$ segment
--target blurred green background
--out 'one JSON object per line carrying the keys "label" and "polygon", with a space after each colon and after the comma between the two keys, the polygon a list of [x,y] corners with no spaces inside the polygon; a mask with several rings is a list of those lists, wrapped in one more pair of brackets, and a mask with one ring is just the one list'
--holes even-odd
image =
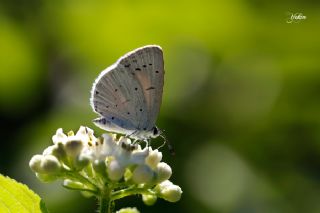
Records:
{"label": "blurred green background", "polygon": [[[170,203],[160,200],[153,207],[145,207],[139,197],[131,197],[115,203],[117,209],[123,206],[136,206],[143,212],[215,212],[219,213],[282,212],[320,212],[320,1],[260,1],[256,0],[138,1],[110,1],[96,0],[90,1],[0,0],[0,112],[1,126],[0,172],[28,185],[44,199],[51,213],[94,212],[96,200],[83,198],[79,193],[67,191],[58,185],[62,183],[41,184],[28,167],[28,162],[33,154],[39,153],[51,143],[51,137],[60,126],[66,131],[78,129],[80,125],[86,125],[94,129],[98,135],[103,132],[90,122],[96,116],[88,105],[92,83],[102,70],[113,63],[126,52],[147,44],[157,44],[163,47],[166,71],[163,101],[157,125],[164,130],[176,150],[176,156],[171,156],[166,148],[162,149],[165,159],[173,168],[172,182],[181,186],[184,192],[180,202]],[[290,12],[303,14],[308,18],[298,23],[286,24]]]}

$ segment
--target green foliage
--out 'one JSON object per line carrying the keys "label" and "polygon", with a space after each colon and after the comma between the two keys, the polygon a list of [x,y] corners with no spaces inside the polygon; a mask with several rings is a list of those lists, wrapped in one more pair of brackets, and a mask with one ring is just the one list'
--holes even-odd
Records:
{"label": "green foliage", "polygon": [[8,177],[4,177],[4,176],[0,174],[0,212],[7,212],[32,213],[46,213],[48,212],[44,203],[39,196],[29,189],[26,185],[19,183],[12,179]]}

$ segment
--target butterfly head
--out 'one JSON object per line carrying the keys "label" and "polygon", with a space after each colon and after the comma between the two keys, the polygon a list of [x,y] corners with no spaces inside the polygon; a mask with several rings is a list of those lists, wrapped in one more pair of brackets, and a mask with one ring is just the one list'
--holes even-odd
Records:
{"label": "butterfly head", "polygon": [[155,138],[161,135],[162,131],[160,130],[155,126],[154,126],[152,130],[152,136],[150,137]]}

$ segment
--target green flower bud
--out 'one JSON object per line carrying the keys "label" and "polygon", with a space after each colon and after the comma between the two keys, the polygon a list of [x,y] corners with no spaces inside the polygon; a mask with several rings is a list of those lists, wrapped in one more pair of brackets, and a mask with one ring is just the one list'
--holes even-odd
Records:
{"label": "green flower bud", "polygon": [[135,208],[123,208],[121,209],[115,213],[141,213]]}
{"label": "green flower bud", "polygon": [[77,170],[81,170],[85,167],[90,163],[90,158],[91,160],[90,156],[83,154],[81,154],[77,156],[74,161],[74,166]]}
{"label": "green flower bud", "polygon": [[44,174],[36,173],[36,177],[41,181],[47,183],[52,182],[56,180],[57,180],[58,176],[49,174]]}
{"label": "green flower bud", "polygon": [[125,181],[127,181],[131,179],[132,177],[132,172],[128,167],[126,170],[125,168],[124,177]]}
{"label": "green flower bud", "polygon": [[142,199],[145,204],[149,206],[150,206],[154,205],[157,199],[157,196],[153,195],[148,195],[142,194]]}
{"label": "green flower bud", "polygon": [[124,174],[125,170],[125,168],[121,166],[117,160],[112,160],[109,164],[107,168],[107,173],[110,179],[114,181],[116,181],[122,178]]}
{"label": "green flower bud", "polygon": [[29,167],[35,172],[39,173],[43,172],[41,166],[41,162],[43,158],[43,156],[41,155],[34,155],[29,162]]}
{"label": "green flower bud", "polygon": [[87,191],[80,191],[80,192],[83,196],[87,198],[91,198],[92,197],[96,195],[92,193]]}
{"label": "green flower bud", "polygon": [[132,180],[136,183],[138,184],[143,183],[150,183],[152,180],[154,176],[154,172],[151,169],[151,168],[145,165],[138,165],[133,172]]}
{"label": "green flower bud", "polygon": [[68,137],[74,136],[74,132],[72,131],[70,131],[67,133]]}
{"label": "green flower bud", "polygon": [[156,168],[156,172],[157,178],[156,177],[157,182],[162,182],[169,179],[171,177],[172,173],[171,167],[167,164],[163,162],[162,162],[158,164]]}
{"label": "green flower bud", "polygon": [[55,174],[59,173],[61,169],[61,165],[57,158],[55,156],[51,155],[46,155],[45,157],[44,155],[41,161],[40,168],[41,166],[42,173],[49,174]]}
{"label": "green flower bud", "polygon": [[63,182],[63,186],[69,189],[73,189],[78,190],[84,189],[85,187],[83,183],[77,181],[73,181],[68,179],[65,179]]}
{"label": "green flower bud", "polygon": [[93,161],[92,165],[95,171],[101,174],[105,174],[106,172],[106,165],[104,161],[98,160],[94,160],[94,163]]}

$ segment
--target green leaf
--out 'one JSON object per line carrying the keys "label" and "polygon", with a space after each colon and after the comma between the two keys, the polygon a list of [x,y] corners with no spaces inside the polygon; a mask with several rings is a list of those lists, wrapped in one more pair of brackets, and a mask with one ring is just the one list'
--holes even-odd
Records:
{"label": "green leaf", "polygon": [[0,212],[7,213],[5,212],[12,213],[17,213],[15,212],[24,213],[46,213],[48,212],[46,208],[44,203],[39,196],[29,189],[26,185],[19,183],[12,179],[8,177],[4,177],[4,176],[0,174]]}

